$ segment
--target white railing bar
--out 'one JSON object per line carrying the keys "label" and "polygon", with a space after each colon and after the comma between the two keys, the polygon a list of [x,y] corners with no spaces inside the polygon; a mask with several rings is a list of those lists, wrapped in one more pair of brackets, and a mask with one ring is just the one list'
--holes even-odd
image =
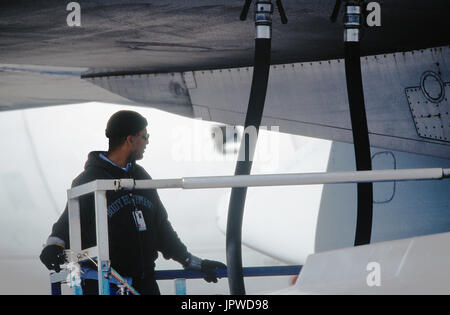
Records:
{"label": "white railing bar", "polygon": [[70,246],[73,251],[80,251],[82,247],[81,244],[81,235],[80,212],[80,204],[78,199],[72,199],[68,198],[68,206],[69,228],[69,234]]}
{"label": "white railing bar", "polygon": [[[300,185],[351,183],[392,181],[433,180],[447,178],[450,176],[450,169],[436,168],[424,168],[422,169],[382,170],[362,171],[331,172],[317,173],[303,173],[281,174],[223,176],[189,177],[174,179],[150,180],[135,180],[133,188],[137,190],[142,189],[163,189],[170,188],[193,189],[223,188],[240,187],[273,186]],[[68,195],[69,199],[76,198],[85,194],[100,190],[116,190],[121,180],[97,180],[74,188],[68,191]]]}
{"label": "white railing bar", "polygon": [[189,189],[212,188],[241,187],[264,186],[306,185],[325,184],[351,183],[368,182],[395,181],[438,179],[443,179],[443,169],[434,168],[432,169],[385,170],[365,171],[336,172],[287,174],[255,175],[229,176],[224,176],[211,181],[206,178],[187,178],[183,179],[183,189]]}
{"label": "white railing bar", "polygon": [[[99,180],[95,180],[75,187],[68,190],[68,199],[73,199],[91,193],[95,191],[104,190],[117,190],[117,183],[123,180],[128,180],[130,179],[111,180],[101,179]],[[156,189],[175,188],[183,188],[182,185],[183,178],[178,179],[141,180],[135,180],[136,185],[133,189],[148,189],[152,188]]]}

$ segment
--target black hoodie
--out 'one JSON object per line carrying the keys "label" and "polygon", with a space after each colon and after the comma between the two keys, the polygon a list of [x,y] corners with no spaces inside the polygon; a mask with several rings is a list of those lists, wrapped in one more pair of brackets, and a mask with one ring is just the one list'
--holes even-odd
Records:
{"label": "black hoodie", "polygon": [[[168,220],[167,213],[155,189],[137,190],[130,195],[130,191],[107,191],[107,197],[110,259],[112,267],[124,276],[141,277],[151,276],[154,272],[155,262],[158,256],[157,251],[161,251],[166,259],[173,259],[183,264],[189,255],[185,246],[180,240]],[[133,178],[137,180],[144,179],[151,179],[150,175],[139,165],[133,164],[128,172],[119,167],[115,166],[99,157],[100,152],[106,156],[106,152],[95,151],[90,153],[83,172],[73,180],[72,187],[87,183],[97,179],[110,179]],[[80,198],[80,212],[82,243],[82,249],[89,248],[96,245],[96,236],[94,202],[93,193]],[[69,240],[68,211],[67,207],[53,227],[51,236],[57,237],[63,240],[66,248],[70,248]],[[139,231],[132,214],[136,207],[143,212],[146,227],[146,231]]]}

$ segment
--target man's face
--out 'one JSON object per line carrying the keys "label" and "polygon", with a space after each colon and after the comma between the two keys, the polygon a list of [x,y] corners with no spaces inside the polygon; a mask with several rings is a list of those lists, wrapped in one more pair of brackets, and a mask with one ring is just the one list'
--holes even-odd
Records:
{"label": "man's face", "polygon": [[133,140],[132,155],[134,156],[135,160],[140,160],[143,158],[146,147],[149,142],[148,138],[149,138],[146,127],[145,129],[141,130],[137,135],[133,136]]}

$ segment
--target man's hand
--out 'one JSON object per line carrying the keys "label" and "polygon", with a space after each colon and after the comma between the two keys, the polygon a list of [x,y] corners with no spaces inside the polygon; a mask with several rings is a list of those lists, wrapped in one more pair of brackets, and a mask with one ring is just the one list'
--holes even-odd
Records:
{"label": "man's hand", "polygon": [[54,244],[55,245],[47,245],[42,251],[40,257],[41,262],[50,270],[54,270],[57,272],[61,272],[60,265],[65,263],[65,259],[64,248],[63,246]]}
{"label": "man's hand", "polygon": [[208,260],[202,260],[201,263],[201,270],[199,270],[207,275],[204,279],[208,282],[212,282],[217,283],[217,276],[215,272],[216,270],[221,269],[226,269],[227,267],[226,265],[221,262]]}
{"label": "man's hand", "polygon": [[217,283],[217,278],[216,271],[220,269],[225,269],[228,267],[223,263],[216,261],[208,260],[204,260],[192,255],[186,260],[186,264],[184,265],[185,269],[191,270],[195,270],[200,271],[206,275],[204,279],[208,282],[212,282]]}

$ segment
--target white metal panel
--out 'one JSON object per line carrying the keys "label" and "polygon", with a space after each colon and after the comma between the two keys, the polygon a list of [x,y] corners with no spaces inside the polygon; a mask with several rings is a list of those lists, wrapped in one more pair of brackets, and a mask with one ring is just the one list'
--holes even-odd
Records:
{"label": "white metal panel", "polygon": [[450,232],[425,236],[347,248],[310,255],[307,260],[293,289],[281,293],[300,294],[450,294],[450,274],[447,269],[450,264],[450,254],[448,250],[448,245],[450,241]]}
{"label": "white metal panel", "polygon": [[[423,72],[432,71],[439,72],[444,81],[450,78],[448,59],[450,52],[448,46],[424,50],[365,57],[361,59],[361,63],[371,145],[377,147],[449,158],[450,154],[450,145],[438,139],[423,139],[417,134],[405,93],[405,88],[419,85]],[[280,126],[280,131],[346,142],[352,142],[344,66],[344,59],[279,65],[271,65],[266,102],[262,124]],[[247,108],[253,68],[244,68],[224,69],[205,71],[194,71],[196,86],[189,89],[191,102],[195,106],[210,109],[194,112],[204,119],[239,125],[244,123]]]}

